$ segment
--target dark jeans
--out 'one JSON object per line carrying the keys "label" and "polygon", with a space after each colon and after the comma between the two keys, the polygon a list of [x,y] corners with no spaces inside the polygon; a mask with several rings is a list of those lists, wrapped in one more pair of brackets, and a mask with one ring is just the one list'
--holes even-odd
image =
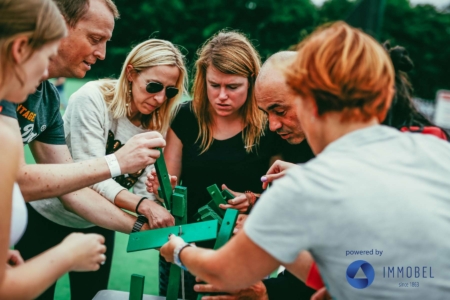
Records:
{"label": "dark jeans", "polygon": [[[107,248],[105,265],[101,265],[99,270],[95,272],[69,272],[71,291],[71,300],[88,300],[93,299],[98,290],[107,289],[113,253],[115,232],[113,231],[98,227],[93,227],[85,229],[80,229],[62,226],[49,220],[42,216],[27,203],[28,215],[28,224],[24,235],[14,248],[19,250],[23,258],[27,260],[41,253],[58,244],[68,235],[73,232],[92,233],[97,233],[105,236],[105,244]],[[40,296],[37,300],[53,300],[56,282]]]}

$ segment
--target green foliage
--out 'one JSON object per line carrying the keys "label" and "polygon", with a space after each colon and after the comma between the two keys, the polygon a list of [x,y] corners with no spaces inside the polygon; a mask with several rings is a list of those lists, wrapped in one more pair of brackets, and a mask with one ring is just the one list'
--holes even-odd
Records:
{"label": "green foliage", "polygon": [[[317,26],[324,23],[337,20],[344,20],[354,8],[358,2],[346,0],[328,0],[319,8],[315,7],[310,0],[226,0],[155,0],[151,1],[141,0],[115,0],[121,14],[121,19],[117,21],[112,40],[108,45],[107,60],[97,63],[89,75],[95,77],[118,76],[123,62],[131,47],[148,38],[153,37],[169,40],[180,46],[186,57],[189,69],[192,70],[198,48],[209,38],[218,31],[225,29],[239,30],[247,35],[255,45],[263,60],[275,52],[291,47],[301,40]],[[437,89],[450,88],[450,9],[440,11],[429,5],[411,6],[408,0],[386,0],[386,8],[380,41],[389,39],[392,45],[402,45],[407,48],[417,67],[411,76],[417,95],[424,98],[433,98]]]}

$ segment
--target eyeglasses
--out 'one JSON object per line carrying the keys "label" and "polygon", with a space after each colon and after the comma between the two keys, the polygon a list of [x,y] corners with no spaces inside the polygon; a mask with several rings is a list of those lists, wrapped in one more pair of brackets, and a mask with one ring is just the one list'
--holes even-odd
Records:
{"label": "eyeglasses", "polygon": [[146,91],[149,93],[157,93],[161,91],[165,88],[165,94],[168,100],[174,97],[178,94],[179,90],[177,88],[173,87],[164,87],[164,85],[158,82],[149,82],[146,87]]}

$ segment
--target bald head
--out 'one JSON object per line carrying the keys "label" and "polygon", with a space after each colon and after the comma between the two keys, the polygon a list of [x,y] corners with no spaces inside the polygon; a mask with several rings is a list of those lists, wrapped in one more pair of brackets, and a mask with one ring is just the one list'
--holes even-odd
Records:
{"label": "bald head", "polygon": [[283,51],[273,55],[266,61],[261,69],[256,81],[255,90],[255,95],[259,108],[263,110],[267,113],[269,122],[269,127],[271,131],[276,131],[282,138],[287,140],[290,144],[298,144],[304,140],[304,135],[297,116],[297,108],[298,104],[296,100],[296,96],[286,84],[284,75],[281,66],[286,64],[295,59],[297,52],[291,51]]}
{"label": "bald head", "polygon": [[276,53],[271,56],[266,60],[261,69],[256,82],[262,85],[266,84],[268,82],[280,81],[284,81],[284,77],[282,73],[281,66],[286,64],[294,60],[297,52],[293,51],[283,51]]}

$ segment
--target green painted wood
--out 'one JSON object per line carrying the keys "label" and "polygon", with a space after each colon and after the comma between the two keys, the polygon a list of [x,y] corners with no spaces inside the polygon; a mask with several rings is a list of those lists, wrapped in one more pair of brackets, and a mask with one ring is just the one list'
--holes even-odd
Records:
{"label": "green painted wood", "polygon": [[215,211],[211,209],[209,205],[204,205],[206,206],[201,207],[196,215],[194,216],[197,221],[204,221],[213,220],[217,220],[219,225],[220,226],[222,222],[222,217],[219,216]]}
{"label": "green painted wood", "polygon": [[167,244],[169,234],[173,234],[178,235],[179,231],[179,226],[182,226],[182,237],[187,243],[203,241],[215,239],[217,236],[218,228],[218,224],[217,220],[213,220],[209,221],[169,227],[144,231],[141,232],[131,233],[128,241],[127,252],[139,251],[149,249],[154,249],[162,247],[166,242]]}
{"label": "green painted wood", "polygon": [[170,185],[170,180],[166,165],[164,158],[164,156],[161,148],[159,148],[160,153],[160,157],[156,160],[155,165],[154,163],[161,190],[163,200],[164,198],[165,205],[168,210],[172,210],[172,192],[173,194],[171,183]]}
{"label": "green painted wood", "polygon": [[226,201],[227,200],[234,199],[235,197],[228,189],[224,189],[223,191],[222,189],[222,195]]}
{"label": "green painted wood", "polygon": [[145,276],[140,275],[136,274],[132,274],[131,276],[130,289],[129,300],[141,300],[143,299],[144,287]]}
{"label": "green painted wood", "polygon": [[[216,240],[214,248],[216,250],[220,248],[229,241],[233,234],[233,232],[237,218],[239,214],[239,211],[234,209],[227,209],[221,225],[220,228],[217,239]],[[211,294],[198,294],[197,300],[201,300],[202,297]]]}
{"label": "green painted wood", "polygon": [[217,239],[216,240],[214,248],[216,250],[223,246],[226,242],[227,243],[232,236],[236,221],[239,214],[239,211],[235,209],[227,209],[221,225],[220,228]]}
{"label": "green painted wood", "polygon": [[179,219],[178,221],[182,221],[180,224],[186,224],[187,222],[187,188],[180,186],[176,186],[174,190],[174,194],[172,196],[172,210],[171,212],[173,216]]}
{"label": "green painted wood", "polygon": [[179,287],[181,280],[181,268],[174,264],[172,264],[170,268],[170,272],[168,285],[166,299],[169,300],[176,300],[178,299],[178,295]]}

